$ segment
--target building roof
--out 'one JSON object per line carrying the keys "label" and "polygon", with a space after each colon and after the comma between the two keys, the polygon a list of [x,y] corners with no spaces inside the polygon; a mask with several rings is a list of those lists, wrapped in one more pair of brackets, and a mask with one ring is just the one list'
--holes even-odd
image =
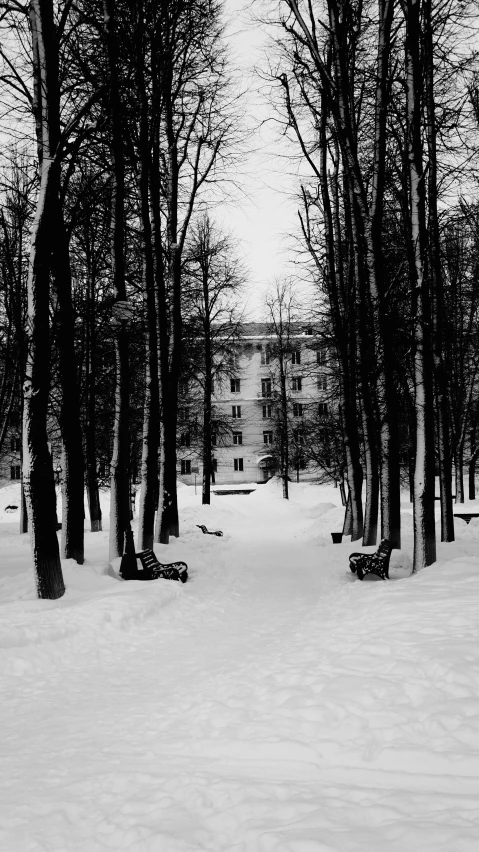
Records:
{"label": "building roof", "polygon": [[[271,324],[266,322],[248,322],[240,325],[240,332],[242,339],[246,338],[255,339],[260,338],[275,337]],[[311,336],[311,329],[313,334],[319,333],[319,327],[318,323],[296,322],[290,322],[290,332],[296,336]]]}

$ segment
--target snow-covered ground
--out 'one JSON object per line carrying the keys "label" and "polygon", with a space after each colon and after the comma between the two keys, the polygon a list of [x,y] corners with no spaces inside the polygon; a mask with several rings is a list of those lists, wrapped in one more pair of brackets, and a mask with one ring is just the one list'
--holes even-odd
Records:
{"label": "snow-covered ground", "polygon": [[[471,852],[479,849],[479,522],[457,522],[457,542],[438,546],[438,563],[414,576],[392,582],[359,582],[348,570],[349,539],[333,546],[330,533],[341,529],[343,516],[337,489],[292,483],[290,502],[282,501],[278,483],[270,482],[249,495],[213,496],[212,507],[202,507],[192,488],[180,488],[182,538],[169,546],[154,547],[164,562],[183,558],[189,565],[189,581],[122,582],[107,573],[107,533],[86,533],[86,564],[63,563],[67,592],[59,602],[35,600],[28,537],[17,535],[18,514],[3,511],[8,504],[18,505],[16,486],[0,489],[0,849],[4,852],[92,852],[97,850],[251,852]],[[404,551],[412,555],[411,505],[404,503]],[[224,531],[223,538],[203,535],[195,523]]]}

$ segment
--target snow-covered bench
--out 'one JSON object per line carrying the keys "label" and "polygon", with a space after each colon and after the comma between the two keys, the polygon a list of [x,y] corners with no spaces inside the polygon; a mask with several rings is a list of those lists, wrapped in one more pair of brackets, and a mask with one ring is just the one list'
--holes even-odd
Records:
{"label": "snow-covered bench", "polygon": [[182,561],[173,562],[164,564],[159,562],[156,556],[152,550],[147,549],[134,555],[140,560],[144,570],[126,568],[120,569],[120,574],[124,580],[152,580],[161,578],[180,581],[184,583],[187,579],[187,564]]}
{"label": "snow-covered bench", "polygon": [[383,580],[389,579],[389,563],[393,545],[388,539],[383,539],[375,553],[371,554],[354,553],[349,556],[349,566],[352,573],[356,573],[359,579],[362,580],[369,575],[374,575]]}
{"label": "snow-covered bench", "polygon": [[467,512],[461,513],[463,512],[459,513],[455,513],[453,517],[458,517],[462,519],[468,524],[470,523],[471,519],[479,517],[479,513],[475,512]]}
{"label": "snow-covered bench", "polygon": [[205,525],[195,525],[202,530],[203,534],[206,534],[218,536],[223,536],[223,532],[218,530],[219,531],[209,531]]}

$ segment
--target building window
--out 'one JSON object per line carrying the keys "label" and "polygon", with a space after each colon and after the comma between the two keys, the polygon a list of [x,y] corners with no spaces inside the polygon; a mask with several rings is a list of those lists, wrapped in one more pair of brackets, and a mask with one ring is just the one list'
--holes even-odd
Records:
{"label": "building window", "polygon": [[308,326],[305,330],[305,334],[309,336],[312,336],[313,334],[313,328],[310,326]]}
{"label": "building window", "polygon": [[297,430],[293,430],[293,438],[296,444],[301,445],[305,444],[304,443],[304,436],[302,430],[295,429]]}
{"label": "building window", "polygon": [[11,452],[20,452],[21,446],[21,439],[18,437],[12,437],[10,441]]}
{"label": "building window", "polygon": [[292,365],[296,364],[297,365],[301,364],[301,354],[300,350],[296,350],[292,352]]}
{"label": "building window", "polygon": [[261,381],[261,389],[262,397],[270,397],[271,395],[271,379],[264,379],[262,380]]}
{"label": "building window", "polygon": [[21,469],[20,465],[12,465],[10,471],[11,469],[11,474],[10,476],[11,480],[20,480],[21,476]]}
{"label": "building window", "polygon": [[301,417],[303,414],[303,407],[302,403],[293,403],[293,416],[296,417]]}
{"label": "building window", "polygon": [[329,414],[328,413],[328,404],[326,403],[319,403],[318,408],[318,413],[320,416]]}
{"label": "building window", "polygon": [[293,377],[292,380],[292,390],[295,391],[301,391],[302,389],[302,378],[300,377]]}
{"label": "building window", "polygon": [[190,408],[188,407],[179,407],[178,412],[178,419],[183,422],[188,422],[190,418]]}
{"label": "building window", "polygon": [[240,431],[234,431],[233,434],[233,444],[236,445],[240,445],[243,443],[243,439],[242,432]]}
{"label": "building window", "polygon": [[243,458],[237,458],[235,459],[234,460],[234,471],[237,471],[242,472],[243,470]]}
{"label": "building window", "polygon": [[267,405],[263,405],[263,419],[271,419],[272,415],[272,405],[270,404],[265,404]]}
{"label": "building window", "polygon": [[230,381],[231,393],[239,393],[240,391],[240,379],[234,378],[233,377]]}
{"label": "building window", "polygon": [[211,394],[214,394],[215,392],[215,380],[213,379],[211,379]]}
{"label": "building window", "polygon": [[211,436],[211,442],[212,446],[216,446],[217,444],[217,435],[216,433],[212,433]]}
{"label": "building window", "polygon": [[316,358],[317,362],[318,365],[322,366],[326,365],[327,359],[327,353],[326,349],[322,348],[322,349],[318,350],[316,354]]}
{"label": "building window", "polygon": [[317,384],[318,390],[321,390],[326,391],[328,388],[328,377],[325,375],[320,375],[317,380]]}
{"label": "building window", "polygon": [[241,418],[241,406],[237,405],[233,405],[235,406],[232,406],[232,418],[237,419]]}
{"label": "building window", "polygon": [[188,432],[184,432],[186,433],[181,433],[180,440],[180,445],[186,447],[190,447],[190,433]]}
{"label": "building window", "polygon": [[273,442],[273,432],[271,431],[263,431],[263,443],[271,445]]}
{"label": "building window", "polygon": [[213,458],[211,462],[213,472],[216,473],[217,473],[218,465],[217,459]]}
{"label": "building window", "polygon": [[271,354],[269,346],[265,346],[263,350],[262,348],[261,355],[261,365],[269,365],[270,363],[271,358]]}
{"label": "building window", "polygon": [[187,459],[188,460],[181,460],[181,475],[190,475],[191,473],[191,460]]}

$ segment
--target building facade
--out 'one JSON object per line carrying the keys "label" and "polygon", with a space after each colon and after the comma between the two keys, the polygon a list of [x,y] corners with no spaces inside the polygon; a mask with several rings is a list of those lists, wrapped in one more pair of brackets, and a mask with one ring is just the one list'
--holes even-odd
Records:
{"label": "building facade", "polygon": [[[227,375],[221,382],[215,382],[213,401],[214,419],[218,425],[212,444],[216,484],[255,482],[265,482],[281,469],[281,432],[284,422],[281,409],[281,392],[282,378],[286,390],[287,404],[287,424],[290,453],[290,472],[300,468],[307,474],[309,466],[307,459],[301,456],[303,433],[309,419],[328,412],[330,388],[329,383],[330,378],[326,352],[313,327],[297,324],[289,334],[281,369],[277,338],[269,332],[266,326],[258,323],[250,323],[245,326]],[[202,479],[201,450],[197,427],[188,420],[188,409],[180,406],[180,429],[178,457],[178,476],[186,485]]]}

